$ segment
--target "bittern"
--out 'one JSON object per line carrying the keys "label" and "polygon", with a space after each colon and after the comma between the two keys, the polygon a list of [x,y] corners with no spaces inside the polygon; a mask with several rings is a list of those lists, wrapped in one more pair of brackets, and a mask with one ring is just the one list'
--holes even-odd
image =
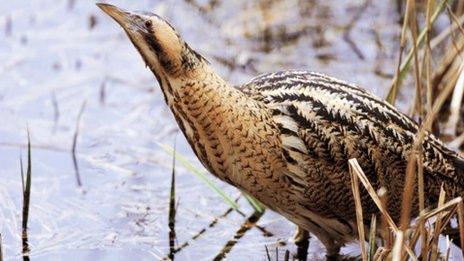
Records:
{"label": "bittern", "polygon": [[[356,157],[374,188],[384,187],[388,192],[388,210],[395,220],[399,219],[407,163],[419,129],[418,124],[395,108],[365,90],[340,80],[318,73],[300,70],[282,71],[260,75],[242,86],[234,87],[217,74],[207,61],[187,44],[170,24],[156,14],[145,12],[129,12],[108,4],[97,4],[101,9],[119,23],[159,83],[166,102],[194,152],[207,170],[220,179],[252,195],[270,209],[279,213],[297,225],[303,240],[310,231],[325,245],[329,256],[338,254],[341,246],[357,237],[355,205],[351,188],[348,160]],[[448,197],[462,196],[464,191],[464,159],[448,148],[434,135],[427,133],[422,142],[422,152],[426,202],[431,205],[437,201],[442,183]],[[378,209],[366,191],[361,190],[362,209],[367,220],[374,213],[378,213]],[[413,197],[413,212],[418,213],[417,195]]]}

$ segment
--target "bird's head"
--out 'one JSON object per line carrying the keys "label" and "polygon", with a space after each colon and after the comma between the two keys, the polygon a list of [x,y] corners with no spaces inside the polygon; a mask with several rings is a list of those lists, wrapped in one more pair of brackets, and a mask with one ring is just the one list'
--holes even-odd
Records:
{"label": "bird's head", "polygon": [[157,15],[152,13],[144,12],[132,12],[126,11],[115,6],[103,3],[100,3],[96,5],[114,19],[124,30],[147,64],[160,81],[160,76],[171,78],[175,78],[189,75],[204,64],[206,60],[188,46],[182,39],[173,27],[166,21]]}

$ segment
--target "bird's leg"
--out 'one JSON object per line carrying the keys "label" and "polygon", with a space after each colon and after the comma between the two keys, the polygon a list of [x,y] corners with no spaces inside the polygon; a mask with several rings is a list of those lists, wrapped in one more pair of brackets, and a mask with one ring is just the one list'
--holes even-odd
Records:
{"label": "bird's leg", "polygon": [[292,239],[296,245],[297,247],[296,259],[299,260],[307,260],[307,256],[309,244],[309,241],[310,235],[308,231],[299,226],[298,226]]}
{"label": "bird's leg", "polygon": [[[320,233],[316,233],[315,235],[321,242],[325,247],[327,251],[326,256],[328,260],[338,260],[340,256],[339,255],[340,249],[343,244],[337,242],[327,235]],[[292,239],[298,247],[298,254],[300,254],[304,251],[303,248],[308,248],[309,243],[310,233],[302,227],[298,226],[294,235]]]}
{"label": "bird's leg", "polygon": [[303,242],[309,240],[310,236],[309,232],[301,227],[299,225],[296,229],[294,236],[292,238],[293,242],[295,242],[297,244],[301,242]]}

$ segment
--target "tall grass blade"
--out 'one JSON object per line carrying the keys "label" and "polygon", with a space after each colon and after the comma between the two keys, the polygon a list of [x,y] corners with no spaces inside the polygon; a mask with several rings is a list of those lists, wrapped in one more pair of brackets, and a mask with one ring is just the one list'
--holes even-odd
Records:
{"label": "tall grass blade", "polygon": [[22,192],[23,200],[24,202],[24,198],[25,184],[24,169],[22,155],[20,152],[20,159],[19,157],[20,162],[20,166],[21,182],[22,188],[23,194]]}
{"label": "tall grass blade", "polygon": [[[169,215],[168,219],[169,235],[169,245],[170,249],[168,257],[169,256],[170,260],[174,260],[176,234],[175,229],[176,205],[176,201],[175,196],[176,198],[175,185],[175,173],[176,157],[176,153],[174,153],[173,152],[172,172],[171,179],[171,185],[169,203]],[[176,148],[174,144],[174,149],[173,147],[174,152],[176,151]]]}
{"label": "tall grass blade", "polygon": [[28,147],[27,145],[28,153],[26,179],[24,183],[23,198],[22,221],[22,237],[23,253],[23,257],[25,260],[29,259],[27,255],[29,251],[28,238],[27,230],[28,226],[29,208],[30,204],[31,186],[31,175],[32,171],[31,156],[31,145],[29,131],[28,132]]}
{"label": "tall grass blade", "polygon": [[271,261],[271,259],[269,251],[267,246],[265,244],[266,257],[268,261]]}
{"label": "tall grass blade", "polygon": [[251,196],[246,193],[242,191],[242,195],[243,194],[245,198],[253,208],[255,211],[260,212],[260,213],[265,211],[265,207],[256,199],[252,196]]}

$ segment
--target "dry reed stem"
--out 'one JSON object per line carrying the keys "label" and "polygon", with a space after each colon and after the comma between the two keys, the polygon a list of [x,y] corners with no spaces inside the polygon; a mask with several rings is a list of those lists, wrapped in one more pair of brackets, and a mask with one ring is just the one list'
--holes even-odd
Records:
{"label": "dry reed stem", "polygon": [[369,234],[369,241],[368,260],[370,261],[375,260],[374,258],[375,254],[376,242],[377,220],[376,215],[373,214],[371,218],[371,224]]}
{"label": "dry reed stem", "polygon": [[[438,256],[438,245],[437,247],[439,235],[440,233],[441,221],[443,213],[439,212],[437,215],[435,223],[435,228],[433,232],[432,237],[430,240],[430,246],[431,250],[430,252],[431,260],[437,260]],[[445,201],[445,192],[443,188],[443,186],[441,186],[440,191],[438,203],[438,207],[442,207],[444,205]]]}
{"label": "dry reed stem", "polygon": [[418,35],[417,22],[415,10],[416,9],[415,4],[415,0],[412,0],[410,6],[409,27],[413,43],[412,46],[414,65],[414,72],[416,91],[415,105],[415,109],[419,115],[419,124],[421,123],[424,117],[424,112],[422,108],[422,87],[421,74],[421,70],[419,66],[419,57],[418,48],[419,44],[418,39]]}
{"label": "dry reed stem", "polygon": [[449,15],[453,23],[452,24],[461,32],[461,36],[464,36],[464,28],[462,26],[462,22],[459,20],[463,17],[459,18],[457,17],[451,9],[449,5],[447,4],[446,3],[446,8]]}
{"label": "dry reed stem", "polygon": [[[396,95],[397,95],[400,83],[407,71],[408,71],[409,65],[413,55],[413,50],[410,50],[407,55],[405,61],[401,62],[402,58],[401,57],[404,48],[401,43],[401,38],[400,40],[400,49],[399,70],[397,70],[390,89],[386,98],[386,101],[393,105],[396,99]],[[442,0],[434,11],[431,18],[432,24],[436,20],[439,14],[440,14],[448,0]],[[418,37],[418,44],[421,44],[425,37],[425,30],[422,30]],[[403,29],[405,25],[409,19],[407,19],[408,11],[406,11],[405,19],[403,25]],[[406,10],[410,10],[407,7]],[[408,0],[407,4],[410,2]]]}
{"label": "dry reed stem", "polygon": [[363,218],[361,199],[359,189],[359,184],[358,177],[354,172],[353,167],[350,163],[349,168],[349,170],[351,178],[351,186],[355,203],[356,211],[356,218],[358,231],[358,235],[360,243],[362,260],[366,261],[367,259],[367,253],[365,243],[365,236]]}
{"label": "dry reed stem", "polygon": [[457,131],[457,126],[459,122],[460,116],[461,107],[464,91],[464,73],[463,66],[461,66],[459,70],[459,76],[454,89],[451,100],[450,105],[450,114],[448,122],[448,127],[450,128],[450,132],[452,135],[456,135]]}
{"label": "dry reed stem", "polygon": [[409,226],[410,222],[410,216],[412,205],[412,201],[414,190],[413,192],[413,187],[415,183],[415,173],[416,165],[417,161],[415,160],[416,152],[416,146],[414,146],[409,157],[406,170],[406,178],[402,198],[401,210],[400,223],[400,228],[404,233]]}
{"label": "dry reed stem", "polygon": [[425,56],[423,60],[425,68],[425,75],[427,87],[426,98],[427,112],[430,112],[432,110],[433,98],[433,91],[431,78],[432,76],[432,64],[431,60],[432,56],[431,40],[431,36],[432,20],[431,22],[433,12],[433,8],[437,2],[434,0],[427,0],[426,17],[426,29],[425,52]]}
{"label": "dry reed stem", "polygon": [[[426,244],[427,242],[427,238],[428,236],[427,231],[425,227],[425,221],[423,220],[418,220],[418,227],[419,229],[414,230],[412,236],[410,237],[409,244],[409,245],[412,250],[415,246],[420,235],[421,236],[425,237],[421,241],[421,251],[421,256],[425,256],[427,252]],[[424,231],[421,231],[421,229],[424,229]],[[403,253],[403,257],[405,257],[404,255]]]}
{"label": "dry reed stem", "polygon": [[[377,206],[381,214],[383,215],[389,226],[395,233],[398,233],[399,229],[385,208],[384,208],[380,199],[377,195],[374,189],[368,180],[359,164],[356,159],[351,159],[348,161],[350,166],[353,170],[353,173],[357,175],[359,179],[366,189],[374,202]],[[405,248],[409,255],[413,260],[418,260],[414,252],[406,244]]]}
{"label": "dry reed stem", "polygon": [[447,210],[452,207],[459,204],[461,201],[462,203],[462,198],[460,197],[456,197],[458,198],[454,198],[454,199],[447,202],[441,206],[434,209],[430,211],[425,213],[424,215],[420,215],[419,218],[425,220],[435,216],[441,212]]}
{"label": "dry reed stem", "polygon": [[450,252],[451,249],[450,244],[449,238],[447,237],[446,239],[447,249],[445,257],[444,261],[445,260],[449,260]]}
{"label": "dry reed stem", "polygon": [[404,232],[400,230],[399,230],[395,233],[396,235],[393,247],[391,254],[391,257],[392,261],[401,261],[402,259],[402,255],[404,240]]}
{"label": "dry reed stem", "polygon": [[[418,175],[424,173],[421,169],[423,164],[422,157],[416,157],[422,154],[422,141],[424,137],[424,131],[430,129],[429,125],[422,125],[419,132],[417,140],[414,143],[408,161],[406,173],[406,179],[403,191],[400,224],[400,229],[405,232],[408,228],[410,223],[410,217],[414,192],[414,188],[416,172],[416,167],[417,169]],[[415,106],[419,114],[419,124],[424,118],[424,113],[422,107],[422,93],[421,74],[419,66],[418,47],[417,24],[415,10],[415,1],[412,0],[409,6],[411,10],[407,10],[410,14],[410,20],[409,22],[411,35],[413,40],[413,45],[414,70],[416,89],[416,98],[415,100],[417,107]],[[420,210],[423,210],[424,206],[424,190],[423,177],[418,177],[419,183],[418,189]],[[423,232],[425,230],[421,229],[419,230]],[[429,112],[432,112],[431,107]],[[430,8],[430,2],[428,6]],[[432,21],[428,21],[429,24]],[[426,31],[426,37],[428,32]],[[400,244],[401,247],[404,244]],[[429,42],[428,45],[430,47]]]}
{"label": "dry reed stem", "polygon": [[[419,205],[419,213],[423,213],[425,210],[425,198],[424,177],[423,156],[422,151],[420,151],[417,158],[417,164],[418,168],[417,169],[418,183]],[[425,222],[419,222],[418,226],[421,238],[421,255],[424,256],[426,252],[425,246],[427,238],[427,232],[425,226]]]}
{"label": "dry reed stem", "polygon": [[[450,114],[448,122],[448,127],[451,134],[456,135],[456,130],[458,122],[459,122],[461,105],[463,97],[464,91],[464,74],[461,65],[458,72],[459,74],[458,80],[454,89],[450,104]],[[462,41],[462,37],[464,36],[464,30],[460,24],[458,19],[453,12],[447,4],[446,8],[450,18],[451,24],[456,25],[460,32],[461,36],[460,40]],[[457,58],[459,58],[458,64],[462,64],[462,58],[459,54],[459,48],[453,36],[452,42],[454,47],[458,52],[456,54]],[[452,63],[457,63],[454,59]]]}
{"label": "dry reed stem", "polygon": [[[393,105],[395,104],[395,102],[398,90],[399,82],[401,71],[401,69],[403,54],[405,47],[405,45],[407,22],[409,19],[409,13],[410,12],[406,11],[402,28],[400,38],[400,40],[399,57],[397,66],[394,79],[393,81],[393,85],[390,90],[390,92],[385,99]],[[408,0],[406,3],[406,10],[409,10],[409,5],[412,0]]]}
{"label": "dry reed stem", "polygon": [[384,247],[379,247],[376,252],[374,256],[373,260],[386,260],[386,257],[390,254],[390,250],[388,249],[382,248]]}
{"label": "dry reed stem", "polygon": [[432,49],[433,49],[445,40],[451,34],[457,29],[464,23],[464,16],[460,16],[457,20],[456,23],[454,23],[448,26],[443,30],[436,36],[432,39],[431,40],[430,44]]}
{"label": "dry reed stem", "polygon": [[[413,230],[413,234],[409,241],[409,246],[413,249],[415,245],[421,232],[417,228],[419,229],[420,223],[425,223],[429,219],[437,215],[443,213],[441,212],[449,211],[442,220],[442,221],[437,230],[432,231],[431,229],[425,231],[431,234],[424,234],[429,238],[431,238],[430,242],[426,241],[421,247],[421,257],[427,256],[430,251],[433,241],[433,237],[440,234],[444,228],[446,224],[448,224],[452,217],[455,213],[458,205],[462,201],[460,197],[458,197],[444,204],[437,208],[426,213],[423,213],[418,217],[417,222],[419,223],[416,227],[416,229],[412,228]],[[407,258],[403,253],[403,260]],[[423,249],[426,249],[424,254]]]}
{"label": "dry reed stem", "polygon": [[[392,248],[392,244],[393,242],[392,238],[392,234],[388,225],[388,221],[387,221],[385,216],[381,214],[381,235],[384,241],[384,248],[386,248],[389,252]],[[388,196],[387,191],[385,187],[381,187],[377,192],[377,194],[380,200],[382,207],[382,208],[387,209]]]}
{"label": "dry reed stem", "polygon": [[462,255],[464,258],[464,205],[462,201],[462,199],[458,204],[458,219],[459,229],[461,241],[461,249]]}

